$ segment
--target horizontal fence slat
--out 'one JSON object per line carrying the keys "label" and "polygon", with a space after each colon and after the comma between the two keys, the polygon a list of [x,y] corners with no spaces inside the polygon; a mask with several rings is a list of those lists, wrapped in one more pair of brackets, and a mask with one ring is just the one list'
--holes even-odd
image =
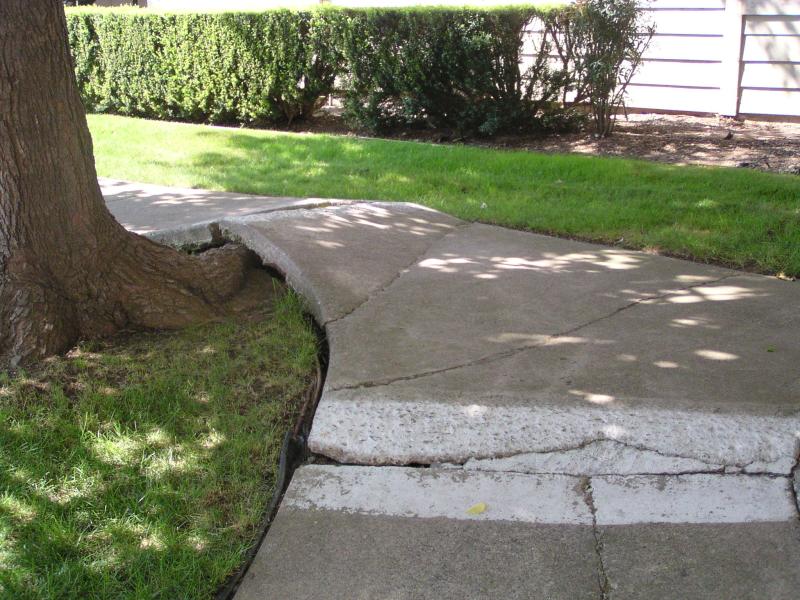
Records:
{"label": "horizontal fence slat", "polygon": [[740,104],[740,112],[746,114],[756,114],[786,116],[800,116],[800,91],[776,90],[757,90],[744,88],[742,92]]}
{"label": "horizontal fence slat", "polygon": [[790,88],[800,89],[800,64],[794,63],[745,63],[743,70],[741,84],[744,87],[759,88],[775,88],[779,89]]}
{"label": "horizontal fence slat", "polygon": [[745,36],[743,54],[743,61],[748,62],[766,61],[769,62],[800,62],[800,36],[791,37],[787,36],[776,37],[772,36],[753,36],[749,35]]}
{"label": "horizontal fence slat", "polygon": [[768,17],[748,16],[745,19],[745,33],[749,35],[793,36],[800,36],[800,16],[794,17],[780,17],[772,16]]}
{"label": "horizontal fence slat", "polygon": [[689,36],[655,35],[645,54],[645,58],[654,59],[691,60],[721,61],[723,56],[723,39],[720,35],[716,37],[708,36]]}
{"label": "horizontal fence slat", "polygon": [[644,61],[632,81],[635,83],[646,84],[673,85],[703,87],[720,87],[720,64],[715,62],[698,62],[670,61]]}
{"label": "horizontal fence slat", "polygon": [[655,9],[725,9],[725,0],[653,0],[650,3],[650,8]]}
{"label": "horizontal fence slat", "polygon": [[716,89],[700,89],[663,87],[643,85],[629,85],[627,92],[626,106],[630,108],[711,113],[719,112],[720,91]]}
{"label": "horizontal fence slat", "polygon": [[743,11],[745,15],[800,15],[800,0],[744,0],[743,7]]}
{"label": "horizontal fence slat", "polygon": [[720,10],[645,10],[643,14],[655,24],[656,32],[660,34],[705,35],[722,35],[724,22],[722,18],[724,11]]}

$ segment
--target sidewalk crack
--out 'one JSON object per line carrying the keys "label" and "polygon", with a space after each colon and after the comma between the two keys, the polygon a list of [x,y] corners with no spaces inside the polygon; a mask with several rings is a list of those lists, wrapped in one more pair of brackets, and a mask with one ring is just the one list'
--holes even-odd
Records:
{"label": "sidewalk crack", "polygon": [[[689,453],[684,454],[667,452],[641,444],[632,443],[627,441],[604,436],[597,436],[577,444],[538,450],[514,451],[512,452],[470,456],[459,462],[453,464],[464,467],[471,461],[501,460],[533,455],[562,454],[586,449],[594,445],[606,442],[615,444],[641,452],[649,452],[665,458],[691,460],[696,461],[708,466],[707,469],[688,470],[666,473],[642,471],[636,475],[663,474],[725,474],[725,467],[733,467],[743,469],[747,467],[750,463],[742,465],[726,465],[712,462]],[[592,475],[614,475],[617,473],[596,473]],[[781,474],[774,475],[785,476]]]}
{"label": "sidewalk crack", "polygon": [[391,286],[414,266],[420,262],[434,247],[450,236],[475,224],[468,222],[461,222],[445,233],[436,239],[418,255],[413,258],[408,264],[403,267],[388,281],[380,287],[370,292],[365,299],[345,313],[341,315],[326,321],[322,324],[324,328],[349,317],[361,308],[371,300],[388,290]]}
{"label": "sidewalk crack", "polygon": [[793,496],[799,519],[800,519],[800,453],[799,451],[794,465],[790,473],[790,489]]}
{"label": "sidewalk crack", "polygon": [[599,600],[609,600],[610,596],[610,581],[605,567],[604,556],[604,546],[602,534],[599,530],[597,523],[597,511],[593,495],[592,481],[590,477],[584,477],[581,481],[581,490],[585,500],[590,510],[592,518],[592,529],[594,541],[594,550],[597,556],[598,564],[598,574]]}
{"label": "sidewalk crack", "polygon": [[[514,356],[532,349],[545,347],[561,338],[575,333],[602,321],[612,318],[625,311],[644,303],[669,297],[676,292],[689,290],[699,287],[716,284],[727,279],[738,276],[740,273],[732,273],[716,279],[698,282],[688,286],[673,289],[665,293],[647,296],[636,299],[623,306],[618,308],[611,312],[588,321],[566,330],[547,336],[543,341],[528,344],[485,355],[476,359],[466,362],[407,375],[363,382],[330,388],[331,391],[362,389],[387,386],[399,382],[415,380],[440,374],[455,370],[488,364]],[[390,282],[351,311],[347,315],[328,321],[326,325],[350,315],[376,295],[386,289],[415,263],[403,270]]]}

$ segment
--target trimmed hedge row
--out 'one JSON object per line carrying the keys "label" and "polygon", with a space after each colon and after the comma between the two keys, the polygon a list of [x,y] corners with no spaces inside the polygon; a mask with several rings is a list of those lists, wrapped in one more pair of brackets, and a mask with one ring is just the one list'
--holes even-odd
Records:
{"label": "trimmed hedge row", "polygon": [[176,119],[197,122],[256,124],[283,121],[309,116],[318,105],[320,98],[332,90],[335,78],[341,70],[341,57],[334,44],[333,27],[337,24],[323,12],[296,12],[282,10],[260,13],[178,14],[141,13],[105,11],[69,11],[67,15],[68,28],[79,88],[87,110],[162,119]]}
{"label": "trimmed hedge row", "polygon": [[[565,102],[566,94],[579,88],[586,75],[577,71],[579,49],[570,49],[571,55],[553,60],[564,48],[555,42],[567,32],[572,38],[586,20],[586,6],[580,5],[546,9],[524,6],[485,9],[457,8],[271,10],[263,12],[184,14],[82,10],[68,11],[67,22],[79,87],[87,110],[155,118],[217,123],[264,124],[309,117],[335,86],[342,89],[348,118],[356,125],[375,130],[401,125],[427,125],[452,129],[463,134],[484,134],[532,128],[563,128],[584,114]],[[524,31],[533,23],[544,33],[532,59],[527,57],[527,68],[522,71]]]}

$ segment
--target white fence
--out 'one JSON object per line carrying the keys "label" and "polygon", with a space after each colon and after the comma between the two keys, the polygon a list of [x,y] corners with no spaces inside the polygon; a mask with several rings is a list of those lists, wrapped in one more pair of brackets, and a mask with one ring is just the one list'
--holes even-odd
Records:
{"label": "white fence", "polygon": [[732,116],[739,115],[800,116],[800,0],[654,0],[649,11],[656,25],[656,33],[643,65],[631,84],[628,105],[634,108],[715,113]]}

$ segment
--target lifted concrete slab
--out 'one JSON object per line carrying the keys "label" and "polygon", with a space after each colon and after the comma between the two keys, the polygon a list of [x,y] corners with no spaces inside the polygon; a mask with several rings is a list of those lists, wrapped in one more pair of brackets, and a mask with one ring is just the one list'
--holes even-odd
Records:
{"label": "lifted concrete slab", "polygon": [[260,255],[266,264],[274,266],[285,274],[289,283],[305,297],[312,311],[322,325],[345,317],[398,277],[434,244],[463,225],[461,221],[423,207],[411,204],[351,203],[347,205],[311,209],[298,209],[221,220],[219,226],[224,237],[242,242]]}
{"label": "lifted concrete slab", "polygon": [[[309,209],[296,200],[221,197],[214,204],[215,192],[190,191],[200,198],[194,216],[207,217],[234,206],[273,212],[217,219],[217,234],[244,242],[286,275],[327,330],[332,361],[310,441],[313,450],[342,461],[375,464],[458,462],[511,458],[520,469],[535,473],[540,458],[517,455],[569,452],[569,473],[606,473],[591,452],[577,451],[603,440],[626,445],[627,472],[718,470],[788,474],[796,461],[800,428],[800,343],[800,315],[797,284],[652,255],[480,225],[469,225],[426,208],[398,203],[353,203]],[[112,189],[109,194],[145,195],[152,208],[138,211],[140,221],[164,221],[156,206],[172,206],[169,191],[135,187]],[[185,211],[174,217],[183,224],[175,241],[200,243],[212,234],[208,223],[192,228]],[[137,200],[110,200],[113,209]]]}
{"label": "lifted concrete slab", "polygon": [[99,182],[108,207],[117,220],[129,230],[145,235],[177,229],[181,230],[199,223],[215,222],[223,218],[281,210],[349,203],[345,200],[307,198],[273,197],[214,191],[189,188],[168,187],[154,184],[133,183],[100,177]]}
{"label": "lifted concrete slab", "polygon": [[[570,451],[601,440],[615,440],[632,447],[639,457],[651,451],[682,461],[669,468],[674,472],[696,470],[691,461],[707,463],[707,470],[727,469],[787,474],[796,461],[800,428],[800,346],[794,341],[800,333],[797,284],[771,278],[738,273],[670,259],[475,225],[448,236],[434,245],[420,262],[352,314],[328,327],[333,359],[311,440],[312,448],[337,460],[373,464],[429,463],[515,456],[520,453]],[[651,464],[649,472],[662,472],[664,465],[651,456],[636,468]],[[596,467],[588,464],[582,474],[597,473]]]}
{"label": "lifted concrete slab", "polygon": [[[595,407],[521,406],[498,406],[494,404],[461,404],[462,395],[437,393],[438,402],[395,399],[397,392],[387,395],[384,390],[344,390],[325,395],[316,414],[310,445],[313,450],[342,462],[365,464],[461,463],[475,459],[507,458],[529,453],[570,452],[599,440],[615,440],[641,452],[638,473],[662,473],[664,466],[661,461],[649,462],[648,453],[706,463],[708,472],[718,470],[720,465],[733,471],[743,470],[787,475],[796,462],[799,424],[797,418],[666,410],[647,407],[631,409]],[[593,466],[581,467],[579,471],[573,466],[568,472],[575,474],[592,474]],[[678,465],[676,472],[688,470]]]}

